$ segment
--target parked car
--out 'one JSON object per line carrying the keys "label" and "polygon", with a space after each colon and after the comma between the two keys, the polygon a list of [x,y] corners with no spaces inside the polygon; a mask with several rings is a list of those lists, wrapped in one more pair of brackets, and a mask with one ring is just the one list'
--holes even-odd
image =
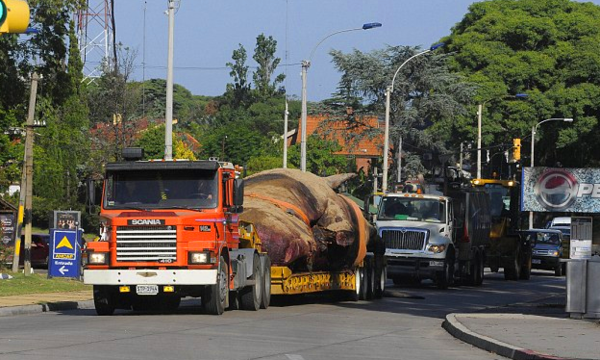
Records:
{"label": "parked car", "polygon": [[[48,261],[50,250],[50,238],[49,234],[37,233],[32,234],[31,251],[31,265],[34,267],[41,267],[46,268],[48,265]],[[9,254],[6,260],[7,265],[12,265],[14,250],[14,240],[7,244],[7,248],[9,249]],[[20,266],[24,264],[24,234],[21,237],[21,249],[19,259]]]}
{"label": "parked car", "polygon": [[563,234],[560,230],[552,229],[531,229],[522,231],[523,235],[527,237],[529,241],[533,244],[532,259],[532,268],[536,269],[555,270],[555,276],[561,276],[563,273],[563,268],[565,264],[560,262],[560,260],[563,256]]}

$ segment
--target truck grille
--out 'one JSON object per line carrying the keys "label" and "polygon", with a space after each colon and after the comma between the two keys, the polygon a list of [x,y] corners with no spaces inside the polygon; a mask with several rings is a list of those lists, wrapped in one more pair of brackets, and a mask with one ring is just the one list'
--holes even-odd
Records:
{"label": "truck grille", "polygon": [[382,230],[382,237],[385,243],[387,249],[417,250],[423,250],[428,232],[427,230],[403,229],[405,230]]}
{"label": "truck grille", "polygon": [[167,226],[118,226],[116,238],[117,246],[117,262],[132,262],[136,261],[157,262],[162,260],[175,261],[177,250],[176,246],[177,232],[175,227]]}

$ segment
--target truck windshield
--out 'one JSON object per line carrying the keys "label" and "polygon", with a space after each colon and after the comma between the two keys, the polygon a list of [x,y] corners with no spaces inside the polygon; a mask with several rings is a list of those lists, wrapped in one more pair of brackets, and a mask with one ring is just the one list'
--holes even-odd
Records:
{"label": "truck windshield", "polygon": [[382,201],[380,208],[379,206],[378,220],[397,220],[420,221],[424,221],[441,223],[445,223],[446,217],[445,202],[435,199],[414,198],[402,197],[385,197]]}
{"label": "truck windshield", "polygon": [[218,180],[216,171],[193,170],[154,171],[123,171],[108,173],[105,183],[104,208],[109,209],[163,209],[184,208],[205,209],[217,207],[218,191]]}
{"label": "truck windshield", "polygon": [[484,186],[485,192],[489,195],[490,203],[490,214],[494,220],[494,218],[507,217],[506,213],[510,211],[511,202],[510,189],[501,185],[497,184],[487,184]]}

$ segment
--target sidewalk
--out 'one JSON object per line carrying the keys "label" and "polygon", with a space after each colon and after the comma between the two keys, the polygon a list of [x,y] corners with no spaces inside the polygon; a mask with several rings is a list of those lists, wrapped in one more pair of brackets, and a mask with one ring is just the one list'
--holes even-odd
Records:
{"label": "sidewalk", "polygon": [[87,291],[62,293],[50,293],[23,295],[8,296],[0,297],[0,316],[6,316],[30,314],[51,311],[59,311],[86,308],[93,308],[93,297],[92,290],[85,290]]}
{"label": "sidewalk", "polygon": [[564,309],[564,299],[553,298],[548,302],[533,304],[516,304],[502,308],[488,309],[480,313],[464,314],[448,314],[442,326],[456,338],[479,348],[513,359],[600,359],[600,322],[596,320],[590,320],[570,319]]}

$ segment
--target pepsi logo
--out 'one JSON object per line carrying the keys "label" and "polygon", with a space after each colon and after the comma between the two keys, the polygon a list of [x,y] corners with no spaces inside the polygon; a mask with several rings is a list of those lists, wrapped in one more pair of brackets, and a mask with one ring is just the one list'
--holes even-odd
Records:
{"label": "pepsi logo", "polygon": [[539,203],[547,209],[551,211],[561,211],[571,206],[578,196],[579,185],[575,177],[569,172],[558,169],[552,169],[544,173],[538,180],[534,187],[534,193]]}

